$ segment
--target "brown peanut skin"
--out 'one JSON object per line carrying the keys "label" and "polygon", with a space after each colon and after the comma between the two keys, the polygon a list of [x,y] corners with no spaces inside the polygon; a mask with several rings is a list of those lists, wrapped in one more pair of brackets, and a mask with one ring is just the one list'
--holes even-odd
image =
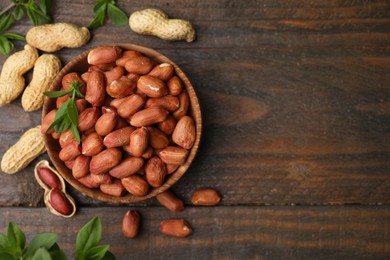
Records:
{"label": "brown peanut skin", "polygon": [[122,48],[121,48],[117,46],[98,46],[100,47],[96,47],[90,51],[87,58],[87,62],[91,65],[95,65],[100,64],[115,62],[116,60],[122,56],[122,52],[123,52]]}
{"label": "brown peanut skin", "polygon": [[54,188],[52,188],[49,194],[49,202],[52,207],[58,212],[66,216],[72,214],[73,210],[73,206],[70,202],[65,196],[59,189]]}
{"label": "brown peanut skin", "polygon": [[143,93],[149,97],[154,98],[156,98],[164,96],[169,93],[166,84],[161,80],[152,76],[147,75],[143,75],[138,79],[137,84],[137,88]]}
{"label": "brown peanut skin", "polygon": [[103,139],[103,143],[107,148],[125,146],[123,145],[128,145],[130,142],[130,137],[131,133],[136,129],[134,127],[128,126],[129,127],[124,127],[114,131],[104,137],[106,138]]}
{"label": "brown peanut skin", "polygon": [[92,175],[90,174],[87,175],[77,180],[80,182],[80,183],[89,188],[98,188],[99,186],[99,184],[95,182],[92,178]]}
{"label": "brown peanut skin", "polygon": [[109,173],[112,176],[119,179],[126,177],[127,177],[136,173],[142,168],[144,164],[144,160],[142,158],[136,157],[132,157],[124,159],[120,164],[119,164],[110,170]]}
{"label": "brown peanut skin", "polygon": [[[125,72],[125,69],[121,66],[117,66],[109,70],[104,72],[104,73],[106,80],[106,84],[107,86],[111,84],[113,81],[117,80],[123,76]],[[109,95],[111,94],[107,91],[107,92]]]}
{"label": "brown peanut skin", "polygon": [[96,155],[102,151],[104,147],[102,137],[97,134],[98,133],[94,132],[86,136],[82,143],[82,154],[86,156],[92,156]]}
{"label": "brown peanut skin", "polygon": [[184,91],[178,96],[179,100],[179,108],[174,112],[173,113],[174,118],[178,120],[182,117],[186,115],[188,111],[189,105],[189,97],[188,93]]}
{"label": "brown peanut skin", "polygon": [[122,158],[122,152],[120,149],[116,148],[109,148],[105,150],[104,150],[98,154],[92,157],[91,161],[90,162],[90,170],[91,174],[102,174],[106,172],[107,172],[114,167],[119,164]]}
{"label": "brown peanut skin", "polygon": [[195,143],[196,135],[195,125],[193,120],[191,117],[187,116],[183,116],[177,123],[175,128],[172,134],[172,141],[178,145],[186,149],[188,149],[192,148],[193,144]]}
{"label": "brown peanut skin", "polygon": [[92,157],[81,155],[79,155],[74,161],[74,163],[72,169],[72,174],[74,178],[79,179],[89,174],[89,166],[91,158]]}
{"label": "brown peanut skin", "polygon": [[184,202],[173,194],[171,191],[167,190],[157,195],[156,198],[159,202],[161,204],[169,210],[172,211],[176,212],[180,212],[184,210]]}
{"label": "brown peanut skin", "polygon": [[144,196],[148,193],[149,189],[149,184],[140,176],[136,174],[121,179],[122,184],[128,192],[137,197]]}
{"label": "brown peanut skin", "polygon": [[181,94],[183,90],[183,84],[179,77],[175,76],[173,76],[167,83],[168,90],[170,95],[175,96],[177,96]]}
{"label": "brown peanut skin", "polygon": [[172,112],[176,111],[179,107],[179,99],[176,97],[170,95],[166,95],[168,96],[165,96],[157,98],[150,98],[146,101],[145,106],[145,108],[154,107],[160,107],[170,112]]}
{"label": "brown peanut skin", "polygon": [[213,189],[209,188],[207,189],[202,189],[195,191],[193,195],[192,196],[191,201],[193,205],[206,206],[214,206],[219,204],[221,200],[221,197],[217,191]]}
{"label": "brown peanut skin", "polygon": [[91,72],[88,78],[86,90],[85,99],[86,100],[95,107],[101,106],[104,103],[106,94],[105,88],[106,84],[105,77],[104,73],[99,71],[91,71]]}
{"label": "brown peanut skin", "polygon": [[149,132],[149,145],[155,149],[162,149],[168,146],[169,144],[169,140],[167,136],[161,131],[157,128],[153,127],[147,127],[147,128]]}
{"label": "brown peanut skin", "polygon": [[68,90],[71,88],[71,84],[77,82],[81,85],[80,89],[80,93],[85,94],[86,90],[86,83],[76,72],[72,72],[67,74],[62,78],[62,86],[63,90]]}
{"label": "brown peanut skin", "polygon": [[133,93],[137,86],[135,82],[129,78],[125,76],[121,76],[121,77],[115,79],[108,83],[107,84],[106,90],[108,94],[109,95],[114,98],[122,98],[127,96],[132,93]]}
{"label": "brown peanut skin", "polygon": [[119,105],[117,108],[117,112],[119,116],[123,118],[127,118],[133,116],[136,112],[140,110],[145,103],[145,98],[139,94],[132,94],[124,99]]}
{"label": "brown peanut skin", "polygon": [[139,212],[135,210],[129,210],[124,216],[122,223],[122,231],[123,235],[127,238],[134,238],[138,235],[140,227],[141,217]]}
{"label": "brown peanut skin", "polygon": [[63,147],[59,153],[59,158],[63,161],[67,161],[74,160],[77,156],[81,154],[81,149],[80,144],[77,143],[77,141],[72,141]]}
{"label": "brown peanut skin", "polygon": [[96,133],[102,136],[104,136],[110,133],[115,127],[117,123],[117,118],[116,113],[112,112],[106,112],[108,113],[103,113],[103,115],[99,117],[100,118],[96,121],[95,126]]}
{"label": "brown peanut skin", "polygon": [[150,58],[143,56],[139,56],[129,59],[125,64],[125,68],[127,72],[132,73],[141,74],[146,74],[151,71],[151,70],[153,67],[153,62]]}
{"label": "brown peanut skin", "polygon": [[115,62],[117,66],[120,66],[124,67],[127,61],[132,58],[140,56],[142,56],[142,54],[140,52],[132,50],[128,50],[123,52],[122,57],[118,58]]}
{"label": "brown peanut skin", "polygon": [[162,122],[166,119],[169,113],[165,110],[161,108],[157,107],[153,107],[151,108],[147,108],[139,111],[133,115],[130,121],[130,125],[137,127],[147,126]]}
{"label": "brown peanut skin", "polygon": [[141,127],[132,132],[130,136],[130,149],[133,156],[138,157],[142,156],[148,146],[149,140],[149,132],[147,128],[143,127]]}
{"label": "brown peanut skin", "polygon": [[44,134],[49,133],[53,133],[54,131],[54,129],[50,129],[48,132],[47,130],[52,123],[53,123],[57,109],[54,109],[49,112],[49,114],[48,112],[42,120],[41,125],[41,133]]}
{"label": "brown peanut skin", "polygon": [[187,150],[183,148],[171,146],[168,146],[162,150],[158,151],[157,154],[165,164],[171,164],[180,165],[184,163],[188,155],[188,150]]}
{"label": "brown peanut skin", "polygon": [[101,113],[99,109],[95,107],[91,107],[93,108],[88,108],[83,111],[79,116],[78,129],[82,132],[83,132],[90,129],[95,126],[95,124],[98,119],[99,118]]}
{"label": "brown peanut skin", "polygon": [[160,225],[160,232],[166,235],[172,236],[174,237],[183,238],[188,236],[192,233],[192,229],[190,225],[186,220],[182,219],[169,219],[171,220],[166,220],[161,222]]}
{"label": "brown peanut skin", "polygon": [[111,183],[104,183],[100,184],[100,190],[104,193],[113,196],[119,197],[123,196],[126,192],[126,190],[123,186],[120,180],[116,179]]}
{"label": "brown peanut skin", "polygon": [[91,177],[93,181],[99,185],[104,184],[111,184],[112,182],[112,176],[107,173],[104,173],[100,174],[91,174]]}
{"label": "brown peanut skin", "polygon": [[40,179],[44,183],[48,186],[48,187],[53,188],[61,189],[62,187],[60,180],[56,174],[50,169],[45,167],[40,167],[36,170],[38,171],[38,175]]}
{"label": "brown peanut skin", "polygon": [[170,115],[162,122],[158,123],[158,128],[167,135],[171,135],[173,132],[175,128],[177,122],[175,118],[171,115]]}
{"label": "brown peanut skin", "polygon": [[166,175],[166,167],[165,165],[159,157],[155,156],[154,156],[149,159],[145,165],[145,173],[146,179],[150,186],[155,187],[160,187],[164,183]]}
{"label": "brown peanut skin", "polygon": [[167,81],[172,77],[174,72],[174,68],[171,64],[167,63],[163,63],[154,67],[148,74],[149,75],[160,79],[163,81]]}
{"label": "brown peanut skin", "polygon": [[73,135],[71,130],[70,128],[64,132],[60,134],[59,141],[59,143],[62,149],[66,144],[67,144],[73,141],[77,141],[76,140]]}

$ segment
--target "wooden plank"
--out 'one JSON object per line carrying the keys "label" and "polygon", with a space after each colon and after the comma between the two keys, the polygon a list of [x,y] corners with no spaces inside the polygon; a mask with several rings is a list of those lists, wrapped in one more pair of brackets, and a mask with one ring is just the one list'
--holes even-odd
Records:
{"label": "wooden plank", "polygon": [[[191,195],[195,189],[208,186],[217,188],[224,196],[223,205],[345,204],[368,203],[375,204],[390,203],[390,129],[388,89],[390,63],[388,45],[389,32],[387,11],[390,7],[387,1],[332,1],[328,3],[292,1],[243,1],[239,3],[227,3],[223,1],[179,1],[164,6],[168,13],[195,20],[200,37],[194,44],[167,42],[150,37],[142,37],[131,32],[128,27],[117,27],[109,24],[93,31],[93,39],[88,45],[76,50],[61,50],[58,54],[65,63],[81,51],[113,40],[138,43],[159,49],[179,64],[187,74],[198,91],[203,110],[205,127],[201,149],[193,165],[181,181],[173,189],[189,205]],[[42,205],[42,191],[33,178],[33,164],[15,176],[1,175],[0,205]],[[40,123],[40,112],[24,113],[19,99],[0,109],[0,156],[30,127]],[[56,1],[54,9],[55,21],[73,22],[86,25],[92,16],[91,4],[69,1]],[[71,193],[81,205],[106,205],[87,198],[70,188]],[[134,1],[120,4],[129,12],[145,7],[148,2]],[[25,18],[12,29],[24,33],[32,25]],[[144,204],[157,205],[152,199]],[[1,65],[6,57],[0,56]],[[44,154],[39,159],[47,158]]]}
{"label": "wooden plank", "polygon": [[[71,260],[74,256],[76,232],[93,216],[99,216],[103,223],[103,236],[102,243],[111,244],[111,249],[118,259],[143,259],[147,258],[160,259],[312,259],[314,255],[316,259],[386,259],[390,253],[390,240],[389,235],[390,207],[367,206],[363,207],[350,206],[336,207],[287,207],[283,207],[187,207],[183,213],[172,213],[161,207],[136,207],[142,215],[142,229],[140,235],[135,239],[125,239],[121,232],[121,223],[123,215],[131,207],[101,208],[80,208],[79,212],[71,219],[65,219],[53,216],[44,208],[1,208],[0,215],[0,232],[5,232],[5,226],[10,221],[17,223],[27,235],[28,242],[34,234],[45,232],[53,232],[59,234],[59,244]],[[160,222],[169,218],[184,218],[190,222],[194,230],[192,235],[184,239],[179,239],[166,236],[160,233],[158,229]]]}

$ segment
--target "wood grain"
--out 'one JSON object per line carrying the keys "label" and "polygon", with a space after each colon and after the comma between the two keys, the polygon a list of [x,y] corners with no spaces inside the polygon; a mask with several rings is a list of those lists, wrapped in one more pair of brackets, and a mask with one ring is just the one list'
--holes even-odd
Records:
{"label": "wood grain", "polygon": [[[388,83],[390,79],[390,62],[388,44],[389,32],[387,11],[390,7],[388,1],[332,1],[325,3],[313,1],[247,1],[243,2],[205,1],[190,2],[182,0],[164,4],[137,1],[118,3],[129,12],[146,7],[160,6],[171,16],[186,17],[194,23],[199,36],[193,44],[182,42],[166,42],[156,38],[137,35],[126,26],[116,27],[108,23],[92,32],[92,41],[78,50],[65,49],[57,52],[64,64],[82,51],[111,41],[139,43],[157,49],[180,66],[192,82],[198,94],[204,114],[204,134],[199,153],[186,175],[174,188],[188,204],[192,191],[205,186],[215,187],[226,196],[222,205],[347,204],[381,204],[390,202],[390,116]],[[20,99],[0,109],[0,114],[4,121],[0,127],[0,155],[18,139],[22,132],[40,121],[40,112],[26,114],[20,107]],[[16,182],[9,176],[0,178],[0,183],[5,190],[0,198],[2,205],[36,205],[39,194],[30,191],[39,190],[33,182],[31,166],[20,173],[21,178]],[[87,23],[91,17],[89,4],[72,1],[55,1],[54,21],[74,22],[80,25]],[[14,30],[24,32],[30,27],[29,22],[25,19],[15,25]],[[81,204],[98,203],[76,193]],[[33,187],[29,192],[23,187]]]}
{"label": "wood grain", "polygon": [[[69,258],[73,259],[74,255],[76,234],[81,227],[90,219],[95,216],[99,216],[103,224],[103,230],[102,243],[112,245],[110,249],[119,259],[205,259],[313,259],[313,255],[317,259],[386,259],[390,253],[389,228],[390,212],[388,207],[359,207],[355,206],[325,207],[285,207],[190,207],[179,213],[173,213],[161,207],[137,207],[142,216],[140,235],[134,239],[126,239],[121,232],[121,221],[129,207],[109,208],[80,208],[78,213],[71,219],[64,219],[52,215],[44,208],[2,208],[0,215],[0,233],[5,232],[8,221],[14,220],[26,234],[28,242],[36,233],[53,232],[59,235],[59,244]],[[170,218],[185,218],[191,225],[194,230],[193,234],[187,238],[181,239],[166,236],[159,232],[159,222]]]}
{"label": "wood grain", "polygon": [[[121,218],[130,207],[95,201],[67,185],[67,190],[75,199],[80,209],[74,218],[66,220],[51,216],[42,205],[43,191],[33,178],[33,164],[15,176],[0,174],[0,232],[4,232],[5,223],[13,219],[25,229],[30,239],[37,232],[50,231],[63,234],[60,243],[72,259],[76,232],[90,217],[99,216],[103,219],[103,242],[113,244],[112,250],[119,259],[322,259],[387,259],[390,254],[389,228],[390,178],[390,53],[389,0],[333,0],[327,1],[271,0],[226,1],[221,0],[135,1],[116,1],[127,13],[146,8],[161,8],[171,17],[188,19],[193,23],[198,37],[194,43],[164,41],[154,37],[136,35],[128,26],[118,27],[109,22],[104,26],[93,30],[91,41],[78,50],[64,49],[57,53],[64,65],[78,54],[95,46],[116,42],[139,44],[155,49],[175,62],[189,78],[198,94],[203,116],[203,134],[198,154],[190,168],[172,189],[188,206],[183,213],[172,213],[160,207],[155,199],[132,205],[140,210],[144,220],[140,237],[134,240],[126,240],[119,231]],[[24,113],[18,100],[0,109],[0,156],[20,137],[23,132],[40,121],[40,112]],[[93,1],[65,1],[54,1],[53,21],[87,25],[92,18]],[[171,217],[185,217],[193,226],[195,231],[188,239],[180,240],[161,235],[157,228],[160,221]],[[213,187],[223,195],[221,206],[210,208],[189,208],[191,196],[196,189]],[[32,25],[26,17],[11,27],[11,31],[25,34]],[[23,48],[23,42],[15,42],[16,50]],[[0,11],[5,7],[7,1],[0,1]],[[6,57],[0,56],[0,68]],[[42,155],[36,160],[47,159],[47,155]],[[25,78],[31,79],[31,72]]]}

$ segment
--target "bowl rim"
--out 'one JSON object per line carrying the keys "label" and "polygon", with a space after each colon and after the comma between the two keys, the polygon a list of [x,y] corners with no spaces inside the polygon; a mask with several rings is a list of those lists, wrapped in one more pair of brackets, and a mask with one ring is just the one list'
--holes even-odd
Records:
{"label": "bowl rim", "polygon": [[[193,146],[189,151],[186,161],[174,172],[168,175],[164,184],[157,188],[151,188],[147,195],[140,197],[135,196],[129,193],[124,196],[118,197],[106,194],[95,188],[94,189],[86,187],[73,177],[71,170],[66,167],[64,162],[59,159],[58,155],[60,148],[58,141],[53,138],[50,134],[43,134],[44,143],[49,157],[52,163],[59,173],[69,184],[82,193],[92,198],[100,201],[116,203],[133,203],[143,201],[154,197],[163,192],[171,187],[185,174],[195,158],[199,148],[202,132],[202,114],[197,94],[192,84],[186,75],[177,64],[167,57],[159,52],[151,48],[139,45],[127,43],[110,43],[94,46],[89,49],[84,51],[69,61],[60,71],[50,86],[49,91],[58,90],[61,86],[61,82],[64,75],[71,72],[88,71],[81,66],[88,65],[86,60],[89,52],[96,47],[111,46],[116,46],[120,47],[124,50],[133,50],[141,52],[144,55],[151,58],[155,61],[161,63],[165,62],[173,65],[177,76],[181,79],[186,90],[189,96],[190,101],[189,110],[187,114],[191,115],[195,123],[196,131],[196,138]],[[45,97],[42,112],[42,118],[55,107],[55,99]]]}

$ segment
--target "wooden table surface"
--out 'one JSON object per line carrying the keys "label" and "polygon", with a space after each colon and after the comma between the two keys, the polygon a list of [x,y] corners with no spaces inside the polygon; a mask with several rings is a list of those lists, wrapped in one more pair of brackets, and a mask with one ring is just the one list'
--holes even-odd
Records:
{"label": "wooden table surface", "polygon": [[[76,233],[93,216],[101,217],[103,224],[103,243],[109,243],[117,259],[382,259],[390,257],[390,5],[386,0],[277,1],[273,0],[230,1],[226,0],[170,1],[116,1],[129,14],[137,10],[152,7],[164,9],[171,17],[189,19],[196,27],[197,37],[194,43],[164,41],[154,37],[137,35],[127,26],[117,27],[108,22],[105,26],[92,30],[92,40],[80,49],[64,49],[56,53],[64,64],[81,52],[97,45],[114,42],[132,43],[154,48],[169,57],[179,65],[191,80],[199,96],[204,117],[204,130],[200,150],[192,166],[172,190],[185,201],[186,209],[180,213],[173,213],[160,206],[155,199],[133,205],[117,205],[96,201],[83,195],[68,185],[67,188],[78,204],[78,212],[72,219],[64,219],[50,214],[43,204],[43,192],[33,177],[33,166],[37,161],[49,157],[42,155],[24,170],[14,175],[0,174],[0,232],[4,232],[9,221],[15,221],[26,233],[28,239],[40,232],[54,232],[60,235],[59,243],[71,260],[74,256]],[[40,123],[40,112],[25,113],[19,99],[0,109],[0,156],[15,143],[25,130]],[[94,1],[65,1],[54,1],[53,16],[55,22],[70,22],[83,26],[91,20]],[[159,234],[159,222],[169,218],[186,218],[195,230],[190,237],[179,239]],[[121,234],[121,223],[124,213],[133,207],[141,212],[143,222],[140,236],[133,240],[127,239]],[[195,190],[204,187],[216,188],[223,196],[221,204],[215,207],[191,207],[190,198]],[[33,25],[26,18],[12,26],[11,31],[25,34]],[[5,0],[0,2],[1,9],[8,5]],[[16,49],[20,50],[24,43],[16,43]],[[0,65],[5,61],[5,56],[0,56]]]}

